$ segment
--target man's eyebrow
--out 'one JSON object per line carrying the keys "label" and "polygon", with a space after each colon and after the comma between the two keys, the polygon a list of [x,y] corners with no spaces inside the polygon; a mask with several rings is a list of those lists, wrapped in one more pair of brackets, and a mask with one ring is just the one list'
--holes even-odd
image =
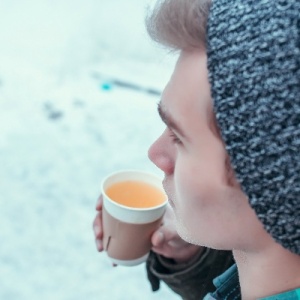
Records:
{"label": "man's eyebrow", "polygon": [[157,108],[159,115],[162,120],[166,125],[168,128],[172,129],[178,133],[183,137],[186,138],[186,136],[178,124],[166,111],[163,107],[161,103],[162,102],[159,102]]}

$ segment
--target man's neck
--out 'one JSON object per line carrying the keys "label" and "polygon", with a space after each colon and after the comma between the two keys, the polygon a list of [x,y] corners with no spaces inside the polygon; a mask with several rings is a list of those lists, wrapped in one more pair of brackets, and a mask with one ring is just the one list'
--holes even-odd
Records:
{"label": "man's neck", "polygon": [[247,300],[256,299],[269,296],[274,295],[300,287],[300,256],[292,253],[275,242],[266,249],[259,251],[245,252],[247,251],[234,250],[233,253],[237,264],[242,295],[242,300]]}

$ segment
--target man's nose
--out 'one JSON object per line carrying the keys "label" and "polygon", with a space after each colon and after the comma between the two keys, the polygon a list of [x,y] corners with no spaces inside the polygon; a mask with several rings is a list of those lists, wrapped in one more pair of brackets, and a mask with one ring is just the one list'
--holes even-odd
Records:
{"label": "man's nose", "polygon": [[151,161],[160,169],[167,175],[169,175],[173,173],[174,169],[174,144],[173,146],[170,140],[170,137],[167,136],[166,131],[150,146],[150,147],[148,151],[148,156]]}

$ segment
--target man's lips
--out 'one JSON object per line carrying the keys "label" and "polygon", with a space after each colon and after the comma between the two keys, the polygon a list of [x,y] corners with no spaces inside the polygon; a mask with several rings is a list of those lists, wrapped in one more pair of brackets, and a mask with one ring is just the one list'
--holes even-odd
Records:
{"label": "man's lips", "polygon": [[168,197],[168,202],[173,209],[175,208],[174,202],[172,201],[173,200]]}

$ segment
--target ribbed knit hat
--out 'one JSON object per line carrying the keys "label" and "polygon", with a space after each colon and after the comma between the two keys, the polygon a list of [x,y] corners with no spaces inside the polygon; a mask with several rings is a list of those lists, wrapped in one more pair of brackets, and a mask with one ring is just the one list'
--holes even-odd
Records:
{"label": "ribbed knit hat", "polygon": [[249,200],[250,204],[267,231],[284,247],[295,253],[300,255],[300,31],[300,0],[214,0],[210,12],[208,23],[207,46],[209,76],[217,121],[237,178]]}

